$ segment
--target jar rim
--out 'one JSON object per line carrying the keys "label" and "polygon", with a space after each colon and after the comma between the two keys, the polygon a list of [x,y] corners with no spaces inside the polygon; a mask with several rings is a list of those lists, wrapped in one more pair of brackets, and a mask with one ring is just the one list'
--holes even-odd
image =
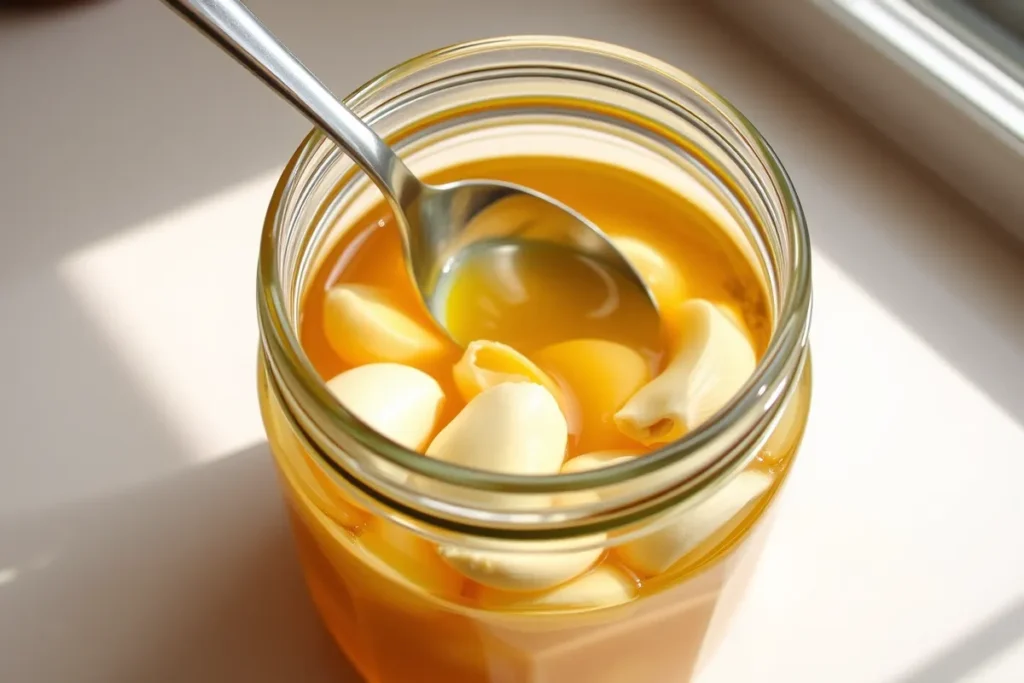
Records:
{"label": "jar rim", "polygon": [[[309,133],[284,168],[268,207],[260,245],[258,273],[258,303],[263,350],[290,376],[332,422],[341,426],[357,443],[401,468],[447,483],[481,490],[521,494],[557,493],[610,486],[649,474],[681,462],[727,436],[726,431],[740,417],[755,409],[771,385],[783,377],[793,358],[801,355],[808,336],[811,303],[810,246],[805,217],[790,179],[774,151],[753,124],[728,101],[700,81],[676,67],[632,49],[600,41],[563,36],[525,35],[489,38],[442,47],[402,62],[362,85],[343,101],[356,111],[381,88],[400,79],[449,60],[502,50],[558,50],[583,53],[624,63],[655,73],[698,95],[720,112],[760,155],[781,204],[790,247],[791,283],[777,310],[775,329],[753,375],[729,403],[704,423],[681,439],[640,457],[595,470],[553,475],[517,475],[484,471],[437,460],[400,446],[367,426],[333,398],[305,354],[294,326],[290,322],[278,266],[282,199],[295,189],[296,176],[327,137],[316,128]],[[327,456],[329,466],[340,473],[340,465]],[[769,406],[782,403],[783,396],[777,396]]]}

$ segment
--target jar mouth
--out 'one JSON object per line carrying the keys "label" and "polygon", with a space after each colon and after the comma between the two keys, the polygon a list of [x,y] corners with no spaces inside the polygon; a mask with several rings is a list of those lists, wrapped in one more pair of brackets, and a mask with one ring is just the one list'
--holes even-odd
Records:
{"label": "jar mouth", "polygon": [[[259,320],[270,382],[308,400],[288,402],[297,416],[292,423],[314,447],[319,424],[328,437],[333,429],[401,469],[445,483],[476,490],[520,494],[548,494],[606,487],[667,470],[709,452],[731,453],[689,473],[676,483],[698,485],[743,465],[737,453],[750,446],[772,423],[795,383],[793,379],[805,352],[810,316],[810,244],[804,216],[791,181],[777,156],[755,127],[725,99],[680,69],[638,52],[598,41],[558,36],[509,36],[447,46],[406,61],[363,85],[344,100],[348,106],[372,122],[375,117],[366,104],[386,85],[450,60],[503,51],[558,50],[632,66],[699,97],[702,105],[714,111],[746,145],[758,168],[752,168],[749,160],[742,163],[752,177],[762,173],[771,183],[759,189],[777,200],[781,213],[774,218],[784,226],[789,249],[786,257],[787,287],[776,308],[774,330],[758,366],[743,388],[716,415],[681,439],[633,460],[586,472],[538,476],[494,473],[443,462],[402,447],[369,428],[334,399],[302,348],[295,325],[291,321],[279,260],[284,245],[283,224],[284,198],[303,189],[297,186],[299,171],[311,163],[315,151],[328,140],[318,129],[310,132],[284,169],[269,205],[261,240],[258,273]],[[330,455],[316,448],[326,464],[343,477],[346,469]],[[375,498],[373,489],[346,475],[347,480]],[[307,407],[315,406],[315,418]]]}

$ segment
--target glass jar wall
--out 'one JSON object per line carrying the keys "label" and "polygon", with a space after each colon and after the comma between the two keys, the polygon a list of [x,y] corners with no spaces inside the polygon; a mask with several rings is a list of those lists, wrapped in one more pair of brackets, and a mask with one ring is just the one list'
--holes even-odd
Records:
{"label": "glass jar wall", "polygon": [[[268,211],[260,259],[260,403],[311,594],[333,636],[367,680],[376,683],[419,681],[506,683],[577,680],[639,683],[687,680],[721,635],[763,539],[770,511],[795,457],[810,404],[810,375],[806,342],[810,304],[807,234],[797,201],[776,157],[748,122],[715,94],[683,73],[642,55],[609,45],[560,38],[509,38],[451,47],[410,61],[364,86],[348,102],[396,147],[416,174],[437,182],[480,171],[542,190],[581,211],[614,237],[640,232],[681,267],[689,298],[712,302],[746,334],[758,363],[733,397],[678,442],[566,466],[560,475],[526,476],[482,471],[424,457],[377,434],[335,400],[325,384],[335,372],[327,342],[316,333],[317,300],[339,271],[339,256],[389,222],[379,194],[339,150],[317,133],[310,134],[286,168]],[[402,281],[403,269],[382,261],[371,277]]]}

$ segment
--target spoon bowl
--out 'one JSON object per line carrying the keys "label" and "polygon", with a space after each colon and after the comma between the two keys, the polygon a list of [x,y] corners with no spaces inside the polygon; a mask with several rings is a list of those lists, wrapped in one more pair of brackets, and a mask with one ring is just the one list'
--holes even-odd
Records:
{"label": "spoon bowl", "polygon": [[647,313],[645,326],[657,330],[658,314],[653,298],[644,283],[606,235],[573,210],[550,197],[518,185],[489,180],[465,180],[438,186],[424,185],[425,196],[403,216],[408,222],[406,245],[410,273],[430,314],[455,342],[465,345],[474,339],[461,337],[448,323],[447,304],[452,282],[459,277],[461,266],[471,260],[497,262],[503,260],[499,254],[508,254],[511,248],[528,260],[535,249],[560,247],[566,258],[581,257],[602,268],[613,272],[618,287],[634,290],[622,293],[622,298],[635,304],[638,300]]}
{"label": "spoon bowl", "polygon": [[239,0],[163,0],[168,5],[278,93],[336,142],[373,181],[387,200],[401,232],[407,268],[425,306],[440,330],[462,346],[472,339],[457,339],[447,324],[446,284],[458,276],[458,267],[469,252],[517,245],[527,253],[529,244],[555,245],[617,275],[620,288],[629,288],[643,310],[638,315],[656,329],[659,318],[655,299],[637,272],[602,231],[579,214],[551,197],[518,185],[490,180],[465,180],[436,186],[422,182],[371,128],[343,104],[265,28]]}

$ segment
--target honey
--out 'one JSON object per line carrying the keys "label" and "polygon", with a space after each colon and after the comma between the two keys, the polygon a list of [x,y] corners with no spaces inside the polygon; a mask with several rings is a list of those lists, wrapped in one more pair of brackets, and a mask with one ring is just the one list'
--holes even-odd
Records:
{"label": "honey", "polygon": [[[541,359],[551,359],[547,371],[570,393],[579,390],[570,407],[571,446],[568,457],[591,450],[628,447],[618,435],[606,433],[600,440],[582,434],[584,420],[607,424],[606,408],[581,409],[601,394],[616,392],[614,375],[626,369],[621,352],[602,359],[600,345],[582,349],[586,360],[568,365],[563,359],[574,354],[553,345],[588,338],[616,343],[640,354],[652,376],[663,370],[671,344],[672,313],[684,299],[699,298],[724,304],[738,315],[758,356],[763,352],[771,332],[766,295],[753,267],[720,228],[685,198],[615,166],[556,157],[510,157],[452,167],[427,179],[434,183],[482,177],[522,184],[546,194],[577,210],[615,240],[630,240],[662,258],[679,283],[655,288],[667,330],[653,332],[631,322],[638,302],[623,299],[601,317],[589,316],[608,299],[607,282],[587,266],[552,260],[561,254],[526,259],[514,273],[499,274],[467,263],[450,290],[448,321],[461,337],[502,341],[528,355],[544,350]],[[381,290],[393,305],[428,330],[433,326],[404,267],[400,237],[389,209],[382,204],[360,221],[336,245],[310,283],[300,319],[300,339],[307,355],[325,381],[354,366],[339,358],[327,338],[323,303],[331,288],[340,284],[368,285]],[[446,424],[465,406],[451,373],[463,350],[446,339],[444,351],[426,361],[410,363],[436,378],[447,396],[439,424]],[[578,291],[595,290],[592,309],[580,309]],[[567,373],[583,381],[573,384]]]}
{"label": "honey", "polygon": [[[560,200],[599,225],[618,245],[657,297],[664,321],[657,331],[630,322],[636,303],[586,264],[568,265],[546,254],[506,259],[502,270],[485,263],[464,265],[450,287],[447,320],[456,337],[476,340],[463,349],[434,328],[405,269],[395,220],[382,204],[345,231],[308,283],[299,321],[300,342],[313,365],[344,405],[378,377],[407,389],[384,394],[386,417],[418,407],[427,417],[390,436],[430,457],[455,457],[485,447],[500,452],[507,441],[530,447],[491,455],[498,470],[528,455],[541,471],[580,471],[638,457],[657,447],[658,423],[648,428],[654,442],[631,437],[620,418],[628,401],[636,401],[679,362],[695,305],[754,359],[764,353],[772,328],[766,293],[753,267],[722,229],[687,198],[620,168],[577,159],[524,155],[456,166],[429,178],[432,183],[479,176],[524,184]],[[762,454],[734,481],[679,521],[671,520],[644,538],[624,543],[600,534],[601,543],[533,554],[525,543],[512,553],[502,546],[490,552],[437,544],[350,501],[341,486],[281,421],[282,407],[264,381],[260,392],[267,429],[281,473],[309,589],[329,631],[369,683],[541,683],[583,680],[593,683],[657,683],[687,680],[738,599],[753,553],[730,553],[738,544],[757,545],[763,535],[762,514],[783,478],[803,428],[809,384],[806,375],[786,412],[786,434],[774,434]],[[514,421],[474,435],[466,421],[497,419],[506,404],[527,412],[530,420],[560,424],[521,430]],[[703,353],[682,385],[701,390]],[[553,450],[538,437],[563,431]]]}
{"label": "honey", "polygon": [[[602,227],[640,276],[660,308],[657,325],[642,314],[629,284],[591,261],[538,245],[504,244],[499,251],[467,251],[442,276],[434,306],[444,330],[428,316],[406,271],[396,224],[370,179],[322,133],[313,130],[290,160],[268,206],[259,259],[260,371],[261,411],[311,596],[328,630],[367,683],[690,683],[724,634],[748,583],[805,428],[809,406],[810,244],[795,190],[769,145],[752,125],[717,93],[670,65],[626,48],[573,38],[519,36],[464,43],[411,60],[370,81],[345,101],[428,183],[490,178],[534,187]],[[521,204],[474,216],[485,235],[490,221],[513,219],[523,235],[540,234]]]}

